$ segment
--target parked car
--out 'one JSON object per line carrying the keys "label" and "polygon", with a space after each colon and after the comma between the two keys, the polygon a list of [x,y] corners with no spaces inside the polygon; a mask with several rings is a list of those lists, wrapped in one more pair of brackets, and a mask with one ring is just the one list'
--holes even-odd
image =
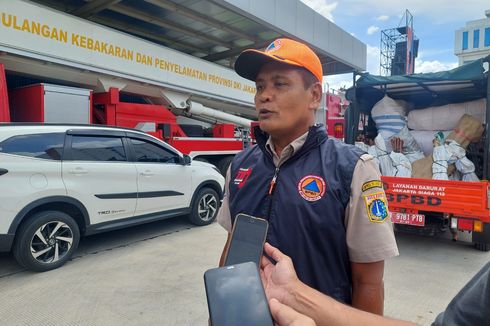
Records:
{"label": "parked car", "polygon": [[46,271],[59,267],[69,260],[78,245],[80,236],[102,232],[187,214],[191,222],[197,225],[207,225],[214,221],[219,207],[224,183],[224,179],[217,168],[207,163],[195,161],[158,139],[140,131],[122,128],[82,125],[9,124],[0,126],[0,251],[11,251],[20,265],[35,271]]}

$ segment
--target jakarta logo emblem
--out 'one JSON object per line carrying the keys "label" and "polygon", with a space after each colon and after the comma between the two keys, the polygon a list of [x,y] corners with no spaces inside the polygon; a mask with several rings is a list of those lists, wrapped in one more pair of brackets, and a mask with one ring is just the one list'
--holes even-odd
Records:
{"label": "jakarta logo emblem", "polygon": [[363,196],[365,201],[366,209],[368,217],[371,222],[378,223],[383,223],[389,217],[388,211],[388,207],[386,197],[384,192],[375,193]]}
{"label": "jakarta logo emblem", "polygon": [[322,198],[325,193],[326,188],[326,184],[322,177],[317,176],[313,175],[309,175],[302,178],[298,184],[298,192],[305,200],[310,201],[316,201]]}

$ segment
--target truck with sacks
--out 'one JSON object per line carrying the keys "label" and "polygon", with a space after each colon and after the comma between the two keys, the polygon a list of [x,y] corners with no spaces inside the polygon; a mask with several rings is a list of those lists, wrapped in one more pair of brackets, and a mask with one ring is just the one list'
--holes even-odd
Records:
{"label": "truck with sacks", "polygon": [[490,136],[488,130],[490,119],[490,81],[489,68],[490,56],[447,71],[399,76],[376,76],[365,73],[357,74],[354,86],[347,91],[347,98],[351,103],[346,113],[346,142],[355,144],[374,156],[379,165],[391,216],[397,230],[432,235],[449,230],[454,241],[464,233],[469,234],[477,250],[490,251]]}

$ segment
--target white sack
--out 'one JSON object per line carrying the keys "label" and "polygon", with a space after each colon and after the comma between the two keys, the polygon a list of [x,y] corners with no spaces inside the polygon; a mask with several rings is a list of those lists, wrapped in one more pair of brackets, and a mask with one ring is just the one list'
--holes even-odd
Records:
{"label": "white sack", "polygon": [[447,159],[448,161],[449,155],[446,149],[446,145],[435,146],[432,156],[433,156],[432,172],[433,176],[432,179],[439,180],[448,180],[448,176],[447,172],[448,164]]}
{"label": "white sack", "polygon": [[[383,98],[374,105],[372,110],[371,115],[376,124],[376,127],[378,131],[378,134],[381,134],[384,140],[386,141],[391,137],[399,132],[406,124],[406,115],[407,109],[388,96],[384,96]],[[391,147],[388,144],[387,147]]]}
{"label": "white sack", "polygon": [[379,169],[381,170],[380,167],[380,163],[378,157],[378,155],[376,149],[376,145],[371,145],[373,146],[369,146],[368,151],[367,151],[369,155],[373,156],[375,162]]}
{"label": "white sack", "polygon": [[393,176],[400,177],[411,177],[412,168],[411,163],[407,157],[403,154],[395,152],[391,152],[390,155],[389,155],[391,159],[394,166],[393,168],[393,172],[394,172]]}
{"label": "white sack", "polygon": [[[425,156],[429,156],[432,155],[433,149],[433,143],[434,135],[439,131],[428,131],[414,130],[410,130],[410,133],[417,143]],[[444,137],[447,137],[451,131],[442,131],[444,135]]]}
{"label": "white sack", "polygon": [[387,152],[385,142],[383,138],[380,134],[378,134],[375,139],[375,144],[376,156],[379,162],[380,171],[382,175],[389,176],[393,176],[395,171],[394,171],[391,157],[389,156],[389,152]]}
{"label": "white sack", "polygon": [[446,145],[446,150],[448,153],[448,159],[449,163],[454,163],[457,169],[462,176],[460,180],[465,181],[479,181],[479,179],[474,172],[475,168],[474,164],[466,156],[466,150],[459,144],[453,140],[449,140]]}
{"label": "white sack", "polygon": [[403,140],[403,144],[402,153],[407,157],[410,162],[416,161],[425,157],[425,156],[420,147],[405,125],[397,134],[392,137],[397,137]]}
{"label": "white sack", "polygon": [[413,110],[408,113],[408,128],[416,130],[451,130],[455,128],[463,115],[468,114],[478,119],[483,123],[485,122],[486,103],[486,99],[479,99],[479,100],[433,107],[429,107],[425,109]]}
{"label": "white sack", "polygon": [[447,142],[446,140],[446,150],[448,154],[447,160],[448,160],[450,164],[452,164],[466,156],[466,150],[459,144],[456,141],[452,140],[448,140]]}
{"label": "white sack", "polygon": [[369,147],[370,146],[362,142],[355,142],[355,146],[366,152],[368,152]]}
{"label": "white sack", "polygon": [[462,173],[462,181],[480,181],[479,179],[474,172],[475,171],[475,167],[473,163],[465,156],[465,157],[455,162],[456,169]]}

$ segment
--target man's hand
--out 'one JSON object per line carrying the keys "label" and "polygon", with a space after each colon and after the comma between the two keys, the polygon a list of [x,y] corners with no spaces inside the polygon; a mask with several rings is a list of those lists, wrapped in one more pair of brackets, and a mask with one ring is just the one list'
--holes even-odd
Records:
{"label": "man's hand", "polygon": [[286,304],[291,301],[294,289],[301,283],[297,276],[291,259],[285,255],[278,249],[266,243],[264,247],[264,252],[276,262],[274,265],[267,257],[262,256],[261,263],[260,273],[266,294],[269,300],[274,298]]}
{"label": "man's hand", "polygon": [[316,326],[315,322],[310,318],[281,303],[275,299],[271,299],[269,302],[270,309],[275,322],[276,326]]}
{"label": "man's hand", "polygon": [[397,137],[393,137],[391,140],[391,144],[393,151],[399,153],[403,153],[403,147],[404,143],[403,139]]}

